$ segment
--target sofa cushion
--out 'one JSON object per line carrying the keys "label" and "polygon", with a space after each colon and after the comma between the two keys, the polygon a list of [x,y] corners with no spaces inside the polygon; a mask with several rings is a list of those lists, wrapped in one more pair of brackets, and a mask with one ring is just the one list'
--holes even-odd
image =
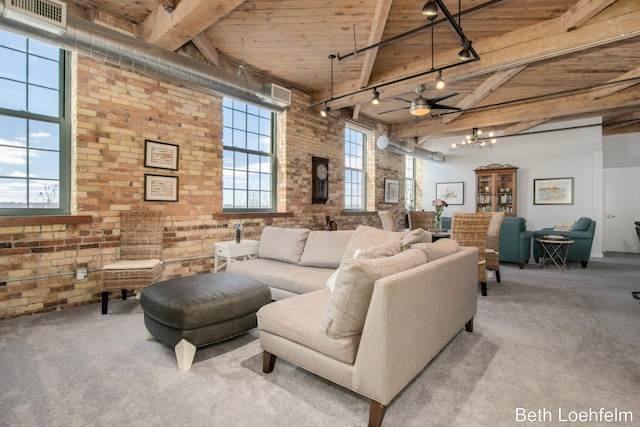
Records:
{"label": "sofa cushion", "polygon": [[330,297],[328,289],[323,289],[270,303],[264,306],[257,312],[258,324],[260,331],[280,336],[335,359],[350,364],[354,363],[361,336],[357,335],[336,339],[330,338],[319,329],[318,325],[321,320]]}
{"label": "sofa cushion", "polygon": [[460,250],[460,246],[456,240],[446,238],[442,238],[432,243],[419,243],[415,244],[410,248],[415,249],[423,250],[429,263],[430,262],[457,252]]}
{"label": "sofa cushion", "polygon": [[400,241],[406,234],[405,232],[396,232],[383,230],[368,226],[360,225],[355,230],[342,256],[342,260],[353,258],[353,255],[357,249],[366,249],[392,240],[396,240]]}
{"label": "sofa cushion", "polygon": [[341,338],[361,334],[372,295],[374,283],[377,279],[410,269],[426,262],[426,257],[423,251],[416,249],[410,249],[390,257],[373,259],[347,259],[342,262],[333,291],[320,326],[322,331],[332,338]]}
{"label": "sofa cushion", "polygon": [[276,288],[288,292],[299,294],[317,290],[325,287],[328,278],[334,270],[322,268],[301,266],[297,264],[284,263],[268,259],[257,258],[239,262],[227,263],[227,272],[235,273],[252,278],[272,288]]}
{"label": "sofa cushion", "polygon": [[306,240],[300,260],[300,264],[306,266],[329,268],[335,269],[338,268],[342,259],[342,255],[350,240],[354,232],[352,229],[347,231],[310,231]]}
{"label": "sofa cushion", "polygon": [[592,221],[591,218],[587,217],[580,217],[574,224],[572,228],[571,227],[571,231],[584,231],[588,230],[589,226],[590,226]]}
{"label": "sofa cushion", "polygon": [[417,228],[408,232],[401,240],[401,244],[402,250],[405,250],[411,248],[413,244],[422,243],[427,243],[432,242],[432,236],[430,232],[425,230],[421,228]]}
{"label": "sofa cushion", "polygon": [[296,264],[299,263],[302,255],[307,237],[310,231],[309,229],[293,228],[282,228],[267,226],[263,230],[261,239],[258,248],[258,257]]}
{"label": "sofa cushion", "polygon": [[560,221],[555,225],[555,226],[553,230],[556,231],[570,231],[574,225],[574,222]]}

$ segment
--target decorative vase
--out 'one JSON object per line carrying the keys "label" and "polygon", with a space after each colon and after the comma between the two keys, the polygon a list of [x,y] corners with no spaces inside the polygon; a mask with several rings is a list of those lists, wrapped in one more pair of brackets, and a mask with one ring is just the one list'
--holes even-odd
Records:
{"label": "decorative vase", "polygon": [[241,230],[237,229],[236,232],[236,242],[238,245],[241,241]]}
{"label": "decorative vase", "polygon": [[434,221],[434,230],[437,231],[441,231],[442,221],[441,217],[440,215],[436,215]]}

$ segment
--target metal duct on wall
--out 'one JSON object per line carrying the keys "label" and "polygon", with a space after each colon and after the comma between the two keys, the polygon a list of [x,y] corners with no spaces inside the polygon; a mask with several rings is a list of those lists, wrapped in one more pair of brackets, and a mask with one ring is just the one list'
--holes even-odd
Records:
{"label": "metal duct on wall", "polygon": [[444,153],[431,151],[415,145],[415,141],[408,141],[404,140],[398,141],[391,141],[387,136],[383,135],[378,138],[376,144],[379,149],[384,149],[393,153],[411,156],[439,163],[443,163],[445,159]]}
{"label": "metal duct on wall", "polygon": [[267,90],[257,82],[250,81],[216,67],[209,65],[101,26],[72,15],[67,15],[67,30],[61,35],[57,35],[32,25],[27,25],[4,15],[4,4],[0,1],[0,29],[8,31],[64,49],[92,59],[119,67],[123,69],[161,78],[200,86],[211,89],[233,98],[258,105],[271,110],[283,111],[290,105],[270,96],[271,90]]}

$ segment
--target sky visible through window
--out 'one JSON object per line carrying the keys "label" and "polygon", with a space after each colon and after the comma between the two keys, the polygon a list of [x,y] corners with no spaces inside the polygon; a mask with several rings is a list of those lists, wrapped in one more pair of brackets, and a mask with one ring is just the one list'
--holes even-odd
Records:
{"label": "sky visible through window", "polygon": [[60,154],[60,49],[13,34],[0,31],[0,103],[0,208],[59,208]]}
{"label": "sky visible through window", "polygon": [[273,150],[273,113],[262,108],[230,99],[224,98],[223,106],[223,209],[269,210],[273,208],[273,173],[275,160]]}

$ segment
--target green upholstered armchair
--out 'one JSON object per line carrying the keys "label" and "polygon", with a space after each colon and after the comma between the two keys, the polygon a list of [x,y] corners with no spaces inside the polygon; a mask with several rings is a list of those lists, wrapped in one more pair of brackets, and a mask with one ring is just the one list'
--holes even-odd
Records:
{"label": "green upholstered armchair", "polygon": [[[501,227],[499,241],[499,262],[510,262],[517,263],[519,268],[523,268],[525,263],[527,263],[530,257],[533,232],[526,229],[526,222],[525,218],[517,217],[505,217]],[[442,217],[442,229],[451,229],[451,217]]]}
{"label": "green upholstered armchair", "polygon": [[520,269],[524,268],[524,263],[528,263],[530,257],[533,232],[526,229],[526,222],[525,218],[519,217],[505,217],[501,228],[499,242],[499,262],[510,262],[517,263]]}
{"label": "green upholstered armchair", "polygon": [[567,261],[581,261],[582,268],[586,268],[590,257],[592,244],[595,232],[596,222],[587,217],[582,217],[577,220],[569,231],[560,231],[554,230],[554,227],[544,228],[534,231],[534,236],[533,253],[536,263],[542,255],[542,249],[539,243],[535,239],[545,235],[560,235],[565,236],[575,241],[568,249]]}

